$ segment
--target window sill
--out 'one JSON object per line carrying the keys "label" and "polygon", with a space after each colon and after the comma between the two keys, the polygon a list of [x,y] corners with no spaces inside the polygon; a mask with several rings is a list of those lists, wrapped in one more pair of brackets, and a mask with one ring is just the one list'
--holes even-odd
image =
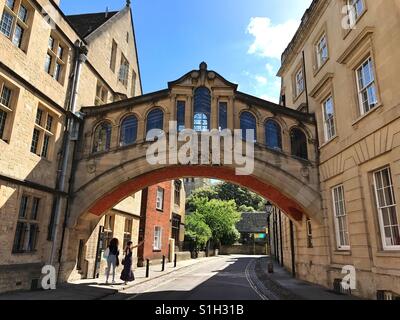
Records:
{"label": "window sill", "polygon": [[340,136],[336,135],[329,140],[323,143],[319,148],[319,150],[320,150],[326,147],[330,144],[339,139],[339,137]]}
{"label": "window sill", "polygon": [[376,112],[382,112],[383,106],[383,104],[378,103],[378,105],[372,109],[355,120],[352,124],[353,127],[358,126],[358,124],[364,120],[366,118],[372,114]]}
{"label": "window sill", "polygon": [[12,251],[12,255],[35,255],[37,252],[37,250],[33,250],[35,251]]}
{"label": "window sill", "polygon": [[313,75],[315,78],[328,62],[330,59],[330,57],[328,57],[327,60],[323,61],[325,62],[321,64],[321,65],[314,69],[313,74]]}
{"label": "window sill", "polygon": [[347,256],[351,256],[352,255],[352,251],[351,253],[350,249],[337,249],[332,253],[335,255]]}
{"label": "window sill", "polygon": [[364,9],[360,16],[358,17],[357,18],[353,27],[349,29],[344,31],[343,40],[345,40],[352,31],[355,30],[357,25],[364,15],[366,14],[367,10],[368,9]]}
{"label": "window sill", "polygon": [[400,258],[400,247],[397,249],[388,249],[384,251],[378,251],[375,255],[378,257],[385,257],[385,258],[389,257],[396,258]]}
{"label": "window sill", "polygon": [[292,100],[293,98],[293,103],[296,103],[303,94],[304,94],[305,90],[304,88],[303,91],[298,94],[299,95],[293,96]]}

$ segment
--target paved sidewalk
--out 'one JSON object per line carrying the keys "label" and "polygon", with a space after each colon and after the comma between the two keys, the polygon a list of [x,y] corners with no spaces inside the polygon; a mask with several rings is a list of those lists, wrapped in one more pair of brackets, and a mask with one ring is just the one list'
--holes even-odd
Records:
{"label": "paved sidewalk", "polygon": [[[338,294],[324,287],[296,279],[285,269],[278,264],[275,260],[269,257],[265,257],[257,260],[256,271],[259,280],[272,292],[272,299],[287,300],[360,300],[359,298],[352,296]],[[269,262],[273,262],[274,266],[274,273],[272,274],[267,273],[267,266]]]}
{"label": "paved sidewalk", "polygon": [[105,285],[105,277],[97,279],[87,279],[59,285],[56,290],[44,291],[24,291],[8,293],[0,295],[0,300],[95,300],[104,299],[109,296],[128,289],[140,284],[156,279],[191,266],[215,259],[215,257],[210,257],[177,262],[179,263],[175,269],[173,263],[166,264],[165,272],[161,272],[161,264],[154,265],[150,266],[150,278],[145,278],[146,268],[139,268],[134,271],[136,280],[133,282],[125,286],[121,280],[118,280],[120,275],[116,275],[116,285]]}

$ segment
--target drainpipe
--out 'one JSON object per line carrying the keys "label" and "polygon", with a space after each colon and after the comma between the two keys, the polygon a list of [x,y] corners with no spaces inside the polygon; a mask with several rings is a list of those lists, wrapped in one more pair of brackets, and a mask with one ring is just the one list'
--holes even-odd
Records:
{"label": "drainpipe", "polygon": [[280,255],[281,255],[280,259],[280,263],[282,267],[284,266],[284,262],[283,245],[283,241],[282,224],[282,214],[280,210],[279,211],[279,229],[280,247]]}
{"label": "drainpipe", "polygon": [[290,238],[291,250],[292,274],[295,279],[296,275],[296,270],[295,253],[295,249],[294,232],[294,226],[292,221],[290,219]]}
{"label": "drainpipe", "polygon": [[305,87],[306,101],[307,108],[306,106],[307,113],[309,113],[309,99],[308,92],[307,77],[306,66],[305,55],[304,51],[302,52],[303,66],[304,83]]}
{"label": "drainpipe", "polygon": [[[73,77],[73,81],[71,91],[71,95],[68,109],[74,116],[76,109],[76,104],[79,87],[79,83],[82,66],[82,64],[86,62],[87,58],[87,48],[79,40],[75,44],[75,63]],[[57,190],[65,192],[65,183],[70,155],[71,133],[74,127],[74,121],[73,116],[69,115],[64,135],[65,142],[63,146],[62,157],[62,163],[59,174],[60,177],[58,181]],[[59,232],[60,219],[62,208],[62,198],[58,195],[55,200],[54,211],[54,223],[52,233],[52,237],[53,241],[51,250],[50,265],[54,264],[57,254],[57,240]]]}

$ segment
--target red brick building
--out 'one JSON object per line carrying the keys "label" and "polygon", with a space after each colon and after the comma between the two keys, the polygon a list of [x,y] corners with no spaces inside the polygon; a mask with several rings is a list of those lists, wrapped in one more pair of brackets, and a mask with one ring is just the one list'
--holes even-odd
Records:
{"label": "red brick building", "polygon": [[172,182],[168,181],[147,188],[142,191],[141,220],[139,230],[139,242],[144,241],[144,246],[140,247],[138,251],[138,262],[148,259],[151,260],[156,260],[160,259],[164,256],[168,259],[169,251],[169,242],[171,234],[171,210],[172,188]]}

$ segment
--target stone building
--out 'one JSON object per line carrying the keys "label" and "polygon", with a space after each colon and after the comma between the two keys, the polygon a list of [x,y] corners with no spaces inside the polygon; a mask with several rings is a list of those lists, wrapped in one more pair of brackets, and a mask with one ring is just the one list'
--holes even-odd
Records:
{"label": "stone building", "polygon": [[80,107],[87,105],[96,105],[140,95],[142,91],[130,5],[117,12],[113,12],[66,17],[59,8],[59,1],[45,0],[0,0],[0,176],[0,244],[2,249],[0,253],[0,292],[11,290],[36,288],[41,275],[41,266],[51,263],[58,266],[61,245],[67,240],[63,227],[64,218],[69,216],[67,202],[69,183],[74,178],[70,173],[78,129]]}
{"label": "stone building", "polygon": [[[307,112],[315,113],[317,125],[319,161],[320,180],[323,202],[324,225],[320,225],[304,216],[302,224],[296,225],[293,233],[296,243],[294,257],[297,277],[333,288],[344,276],[341,272],[344,266],[354,266],[356,271],[356,287],[351,293],[367,298],[390,299],[400,295],[400,210],[398,202],[400,198],[400,92],[398,88],[400,69],[400,35],[393,30],[400,30],[400,7],[398,1],[372,0],[333,1],[314,0],[304,16],[297,32],[282,56],[282,64],[278,74],[282,79],[281,103],[286,106]],[[292,269],[292,258],[290,246],[290,221],[284,217],[279,221],[280,212],[275,217],[281,226],[282,240],[277,253],[287,267]]]}

